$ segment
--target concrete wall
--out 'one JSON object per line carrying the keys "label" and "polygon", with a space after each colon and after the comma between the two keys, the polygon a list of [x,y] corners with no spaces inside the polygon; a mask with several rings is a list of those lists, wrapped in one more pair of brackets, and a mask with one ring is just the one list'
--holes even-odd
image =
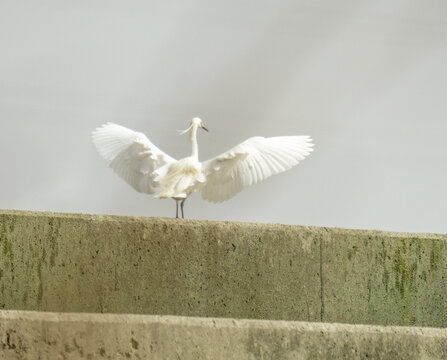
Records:
{"label": "concrete wall", "polygon": [[296,359],[303,360],[326,359],[359,359],[408,360],[447,359],[447,330],[424,328],[392,327],[254,320],[243,320],[136,315],[42,313],[15,311],[0,311],[0,357],[10,360],[61,359],[178,359],[186,360],[217,359]]}
{"label": "concrete wall", "polygon": [[447,235],[412,234],[264,224],[233,223],[168,219],[1,211],[0,219],[0,309],[16,309],[67,312],[100,312],[287,320],[339,322],[358,324],[412,325],[447,327]]}

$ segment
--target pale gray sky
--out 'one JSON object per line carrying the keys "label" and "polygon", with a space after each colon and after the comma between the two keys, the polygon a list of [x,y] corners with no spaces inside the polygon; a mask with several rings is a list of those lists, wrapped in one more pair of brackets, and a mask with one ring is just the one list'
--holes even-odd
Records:
{"label": "pale gray sky", "polygon": [[246,190],[231,200],[217,205],[203,201],[198,194],[193,194],[185,204],[186,218],[229,220],[424,232],[447,233],[447,70],[447,2],[443,0],[318,1],[314,0],[162,1],[120,1],[0,0],[0,160],[2,164],[0,195],[2,209],[14,209],[172,217],[175,213],[174,201],[156,199],[136,192],[112,172],[96,152],[90,140],[91,130],[109,120],[143,132],[158,146],[177,159],[190,154],[188,139],[177,135],[176,129],[185,129],[193,116],[200,116],[211,132],[199,134],[200,159],[204,160],[224,151],[251,136],[311,135],[316,143],[315,152],[297,167]]}

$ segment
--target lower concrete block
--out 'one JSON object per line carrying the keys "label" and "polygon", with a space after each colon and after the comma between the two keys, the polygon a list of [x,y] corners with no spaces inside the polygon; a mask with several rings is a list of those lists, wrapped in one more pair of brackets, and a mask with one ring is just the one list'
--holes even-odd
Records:
{"label": "lower concrete block", "polygon": [[20,311],[0,311],[0,358],[9,360],[62,359],[177,359],[187,360],[214,359],[297,359],[301,360],[322,359],[354,359],[412,360],[447,359],[447,330],[434,328],[394,327],[259,320],[239,320],[219,318],[202,318],[167,316],[28,312]]}

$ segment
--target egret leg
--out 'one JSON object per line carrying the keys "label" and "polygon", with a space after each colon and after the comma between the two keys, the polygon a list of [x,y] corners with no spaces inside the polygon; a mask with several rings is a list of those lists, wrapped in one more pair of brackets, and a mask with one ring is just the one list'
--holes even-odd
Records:
{"label": "egret leg", "polygon": [[181,213],[183,219],[184,217],[184,213],[183,209],[184,203],[186,199],[185,197],[185,199],[181,201],[180,205],[181,209]]}
{"label": "egret leg", "polygon": [[176,201],[176,218],[178,218],[178,200],[174,200]]}

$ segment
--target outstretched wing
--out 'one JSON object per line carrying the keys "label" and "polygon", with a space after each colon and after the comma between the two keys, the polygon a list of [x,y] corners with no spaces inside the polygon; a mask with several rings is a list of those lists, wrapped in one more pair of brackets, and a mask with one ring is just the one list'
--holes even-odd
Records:
{"label": "outstretched wing", "polygon": [[200,191],[204,199],[213,202],[221,202],[231,198],[246,187],[253,185],[265,179],[270,176],[280,173],[289,169],[296,165],[308,155],[313,149],[312,139],[308,136],[283,136],[270,138],[258,137],[254,137],[250,138],[226,152],[203,163],[202,167],[203,171],[206,176],[206,182]]}
{"label": "outstretched wing", "polygon": [[163,152],[153,144],[150,141],[143,133],[137,132],[116,124],[110,122],[105,124],[93,131],[92,136],[93,142],[101,156],[106,160],[113,170],[137,191],[152,194],[157,190],[157,184],[154,179],[153,171],[168,163],[177,161]]}

